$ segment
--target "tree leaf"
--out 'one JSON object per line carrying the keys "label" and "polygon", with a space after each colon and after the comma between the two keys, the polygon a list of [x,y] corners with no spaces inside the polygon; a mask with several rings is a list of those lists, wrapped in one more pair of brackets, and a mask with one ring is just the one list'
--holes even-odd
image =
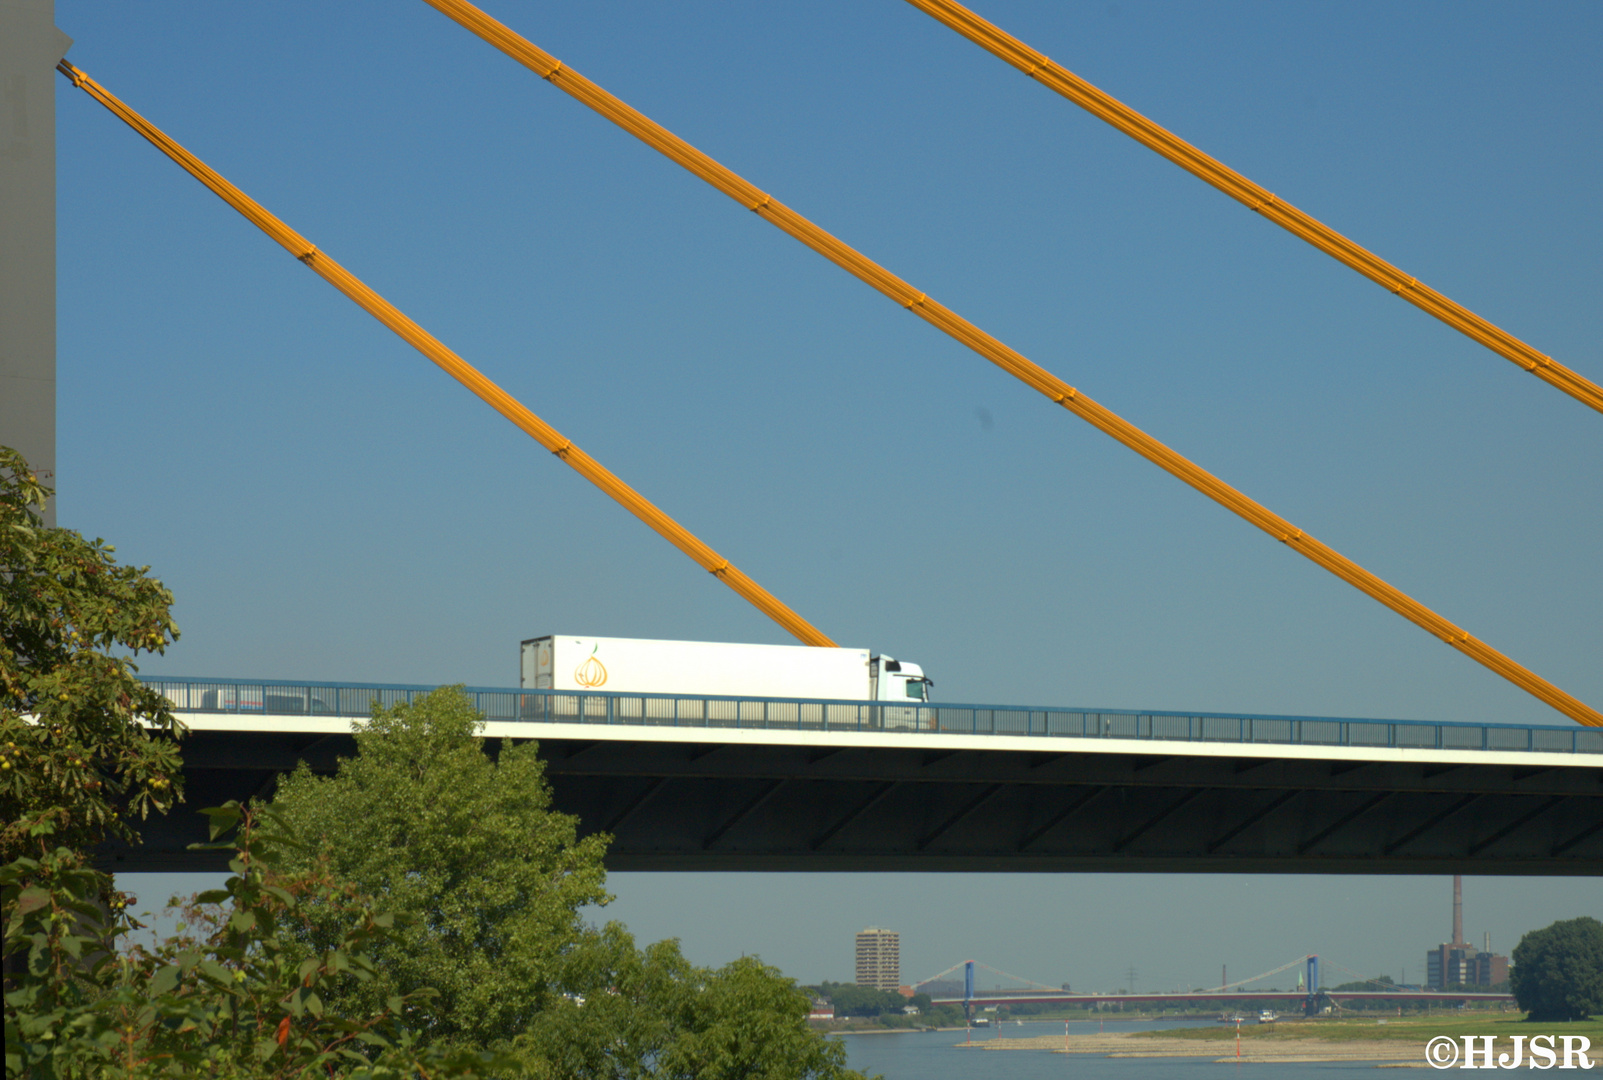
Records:
{"label": "tree leaf", "polygon": [[296,898],[288,891],[282,888],[268,884],[264,886],[263,891],[277,899],[287,908],[293,909],[296,905]]}
{"label": "tree leaf", "polygon": [[233,986],[232,972],[216,961],[209,958],[200,959],[198,966],[201,973],[206,977],[224,986]]}
{"label": "tree leaf", "polygon": [[231,803],[223,806],[203,808],[198,812],[209,818],[209,836],[214,842],[220,836],[237,825],[241,819],[241,809],[237,803]]}
{"label": "tree leaf", "polygon": [[17,915],[25,915],[49,905],[52,899],[51,893],[46,889],[36,886],[31,886],[23,890],[18,900]]}
{"label": "tree leaf", "polygon": [[156,973],[149,981],[147,985],[149,994],[153,996],[160,996],[170,993],[177,985],[180,974],[179,966],[170,964],[158,969]]}

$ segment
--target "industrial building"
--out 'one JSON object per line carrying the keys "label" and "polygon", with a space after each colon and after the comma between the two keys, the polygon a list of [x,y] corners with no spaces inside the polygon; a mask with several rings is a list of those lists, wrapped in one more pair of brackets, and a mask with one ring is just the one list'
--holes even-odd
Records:
{"label": "industrial building", "polygon": [[1426,985],[1433,990],[1457,986],[1491,987],[1508,980],[1509,957],[1492,953],[1489,933],[1484,936],[1484,948],[1478,950],[1464,940],[1462,910],[1462,877],[1455,874],[1453,891],[1452,940],[1439,945],[1426,953]]}
{"label": "industrial building", "polygon": [[855,936],[855,981],[857,985],[873,987],[881,990],[896,991],[900,984],[899,949],[899,933],[871,926]]}

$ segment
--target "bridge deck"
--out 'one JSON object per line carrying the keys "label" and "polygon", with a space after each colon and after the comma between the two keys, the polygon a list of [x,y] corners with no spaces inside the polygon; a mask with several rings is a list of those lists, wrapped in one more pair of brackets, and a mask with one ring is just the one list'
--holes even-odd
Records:
{"label": "bridge deck", "polygon": [[[1165,741],[1497,751],[1535,751],[1603,754],[1603,730],[1572,725],[1546,726],[1317,717],[1000,705],[931,704],[915,706],[855,701],[550,691],[501,688],[465,688],[477,709],[491,722],[568,722],[666,727],[847,732],[893,730],[906,734],[955,734],[1158,740]],[[409,702],[435,688],[423,685],[197,679],[165,677],[142,680],[165,694],[179,712],[366,718],[373,708]]]}
{"label": "bridge deck", "polygon": [[[985,994],[977,992],[971,999],[951,995],[932,997],[932,1004],[978,1006],[1020,1004],[1059,1004],[1093,1008],[1112,1004],[1127,1005],[1204,1005],[1223,1009],[1242,1008],[1264,1002],[1276,1002],[1289,1008],[1301,1005],[1309,997],[1305,991],[1223,992],[1128,994],[1097,994],[1061,992]],[[1514,1004],[1512,994],[1484,992],[1458,992],[1415,990],[1383,991],[1341,991],[1321,990],[1318,996],[1339,1003],[1357,1001],[1382,1001],[1453,1004],[1461,1002]]]}
{"label": "bridge deck", "polygon": [[[1404,873],[1599,874],[1603,861],[1603,733],[1584,729],[1308,718],[784,701],[478,691],[490,736],[540,740],[557,808],[580,815],[583,831],[613,834],[609,865],[620,870],[1065,870]],[[426,688],[152,680],[184,707],[189,806],[270,792],[275,776],[302,760],[321,770],[353,751],[347,707]],[[111,864],[132,869],[199,865],[184,845],[200,837],[201,820],[182,814],[153,825],[142,848],[107,853]],[[299,713],[282,708],[284,699],[302,703]],[[535,711],[547,719],[512,719]]]}

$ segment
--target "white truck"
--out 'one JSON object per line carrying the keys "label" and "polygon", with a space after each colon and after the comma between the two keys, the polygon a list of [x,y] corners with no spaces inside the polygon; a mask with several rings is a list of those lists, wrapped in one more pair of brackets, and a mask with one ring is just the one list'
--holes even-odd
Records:
{"label": "white truck", "polygon": [[522,641],[520,655],[520,688],[625,693],[900,702],[926,702],[933,684],[916,665],[859,649],[551,635]]}

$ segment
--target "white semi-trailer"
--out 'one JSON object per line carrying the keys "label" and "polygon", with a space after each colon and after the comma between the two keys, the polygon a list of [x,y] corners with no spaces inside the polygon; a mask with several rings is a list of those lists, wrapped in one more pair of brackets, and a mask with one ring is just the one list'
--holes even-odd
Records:
{"label": "white semi-trailer", "polygon": [[834,700],[929,701],[932,683],[916,665],[859,649],[550,635],[521,642],[520,686],[532,689]]}

